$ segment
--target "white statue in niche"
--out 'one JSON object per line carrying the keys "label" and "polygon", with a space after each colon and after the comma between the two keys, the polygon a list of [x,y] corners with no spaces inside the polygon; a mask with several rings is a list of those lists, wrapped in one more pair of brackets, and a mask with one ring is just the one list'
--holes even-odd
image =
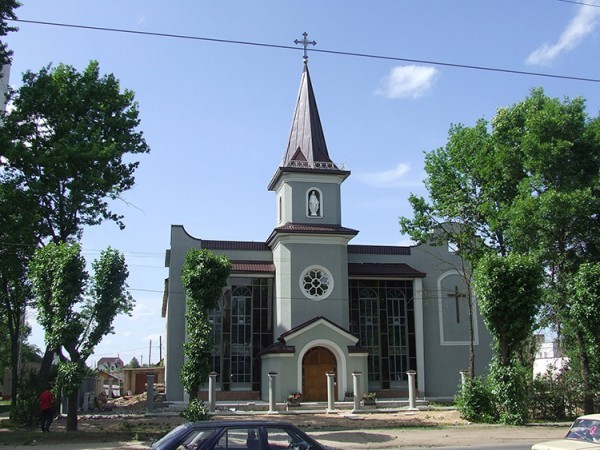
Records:
{"label": "white statue in niche", "polygon": [[318,216],[319,214],[319,206],[320,204],[316,191],[312,190],[310,195],[309,198],[309,210],[310,216]]}

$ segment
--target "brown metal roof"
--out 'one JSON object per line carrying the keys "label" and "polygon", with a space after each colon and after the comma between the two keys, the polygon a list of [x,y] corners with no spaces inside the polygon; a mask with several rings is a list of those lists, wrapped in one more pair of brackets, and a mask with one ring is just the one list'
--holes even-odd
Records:
{"label": "brown metal roof", "polygon": [[254,251],[270,251],[269,247],[264,242],[232,241],[203,240],[202,240],[201,243],[202,248],[210,250],[231,250]]}
{"label": "brown metal roof", "polygon": [[296,326],[280,335],[279,339],[281,342],[285,342],[285,338],[301,329],[302,329],[320,320],[327,322],[341,331],[347,334],[351,335],[351,333],[325,317],[321,316],[317,316]]}
{"label": "brown metal roof", "polygon": [[287,346],[284,342],[280,341],[279,341],[267,347],[261,351],[260,350],[259,355],[274,353],[295,353],[295,346]]}
{"label": "brown metal roof", "polygon": [[329,156],[314,94],[307,65],[305,63],[295,111],[287,149],[284,159],[283,166],[288,166],[293,161],[299,161],[312,163],[317,162],[331,163],[332,162]]}
{"label": "brown metal roof", "polygon": [[426,274],[413,268],[407,264],[401,263],[348,263],[348,275],[353,276],[370,277],[374,278],[379,277],[399,277],[422,278],[426,276]]}
{"label": "brown metal roof", "polygon": [[305,172],[314,173],[315,171],[322,172],[340,174],[346,177],[351,173],[340,168],[330,159],[311,81],[307,65],[305,64],[303,72],[287,148],[281,165],[277,170],[270,183],[268,189],[272,190],[283,172]]}
{"label": "brown metal roof", "polygon": [[232,273],[270,273],[274,274],[276,269],[274,264],[270,262],[260,261],[232,261]]}
{"label": "brown metal roof", "polygon": [[371,245],[348,245],[348,253],[357,254],[364,254],[387,255],[411,255],[411,247],[407,246],[393,246]]}
{"label": "brown metal roof", "polygon": [[357,230],[352,229],[336,225],[318,224],[294,223],[288,222],[282,226],[274,228],[274,231],[281,233],[303,233],[326,234],[351,234],[355,235],[359,233]]}

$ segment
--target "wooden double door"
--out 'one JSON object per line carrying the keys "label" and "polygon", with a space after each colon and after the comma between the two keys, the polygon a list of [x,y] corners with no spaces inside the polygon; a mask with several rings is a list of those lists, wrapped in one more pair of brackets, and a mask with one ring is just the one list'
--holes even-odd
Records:
{"label": "wooden double door", "polygon": [[[302,369],[303,401],[327,401],[327,372],[333,372],[337,374],[337,365],[335,357],[331,351],[324,347],[319,346],[311,349],[304,355],[302,363]],[[335,400],[337,400],[337,389],[334,389]]]}

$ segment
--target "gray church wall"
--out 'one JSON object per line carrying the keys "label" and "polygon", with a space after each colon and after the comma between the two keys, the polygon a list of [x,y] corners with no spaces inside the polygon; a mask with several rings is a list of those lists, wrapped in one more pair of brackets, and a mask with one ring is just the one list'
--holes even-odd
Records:
{"label": "gray church wall", "polygon": [[[425,395],[429,398],[449,398],[448,393],[456,392],[460,382],[460,371],[469,368],[469,358],[470,346],[468,332],[468,306],[466,302],[466,287],[460,274],[461,260],[445,246],[435,246],[421,245],[411,248],[411,260],[409,264],[416,269],[426,271],[427,275],[423,282],[423,314],[424,328],[427,332],[424,337],[425,371]],[[491,337],[481,317],[475,303],[474,308],[475,355],[476,373],[482,373],[491,357]],[[456,309],[457,303],[455,295],[457,291],[462,296],[458,301],[458,315]],[[456,319],[460,316],[460,324]]]}
{"label": "gray church wall", "polygon": [[[291,292],[293,313],[292,326],[296,326],[317,316],[323,316],[340,326],[344,328],[348,328],[348,297],[347,274],[346,249],[341,244],[333,245],[327,242],[320,244],[310,244],[306,243],[288,244],[287,246],[295,257],[291,264],[290,290]],[[315,265],[323,267],[331,273],[334,285],[333,290],[328,297],[320,300],[314,300],[307,298],[301,290],[300,281],[301,274],[308,268]],[[323,251],[324,244],[328,246],[328,251]]]}
{"label": "gray church wall", "polygon": [[[324,223],[337,225],[341,225],[341,214],[339,206],[340,202],[340,186],[336,183],[323,183],[322,179],[317,182],[291,182],[289,183],[292,188],[292,205],[293,209],[292,222],[299,223]],[[322,216],[317,218],[307,216],[307,192],[312,188],[317,188],[322,194],[321,200]]]}
{"label": "gray church wall", "polygon": [[[276,380],[275,402],[282,402],[286,401],[289,394],[295,391],[294,387],[295,385],[292,381],[295,377],[296,358],[294,354],[266,354],[261,359],[262,373],[265,374],[272,372],[277,373]],[[269,376],[263,376],[261,380],[261,400],[265,401],[269,401]]]}
{"label": "gray church wall", "polygon": [[[166,315],[166,324],[168,331],[165,343],[166,352],[165,361],[166,365],[165,378],[165,392],[168,399],[174,401],[182,401],[184,397],[184,390],[180,378],[180,369],[184,361],[183,344],[186,338],[185,325],[186,300],[183,285],[181,281],[181,270],[187,254],[191,249],[200,249],[202,245],[202,240],[190,236],[182,226],[175,225],[171,227],[171,245],[168,253],[169,279],[168,301]],[[216,254],[222,254],[233,260],[257,260],[272,261],[272,253],[268,251],[254,251],[232,250],[226,251],[212,250]]]}

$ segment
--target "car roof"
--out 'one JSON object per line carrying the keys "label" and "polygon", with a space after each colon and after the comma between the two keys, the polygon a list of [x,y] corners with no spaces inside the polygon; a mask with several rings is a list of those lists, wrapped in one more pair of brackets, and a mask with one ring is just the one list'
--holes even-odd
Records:
{"label": "car roof", "polygon": [[225,427],[237,427],[242,426],[246,427],[269,426],[291,426],[295,428],[297,427],[289,422],[284,421],[272,420],[211,420],[209,421],[202,421],[191,423],[185,424],[188,426],[192,426],[195,428],[202,428]]}
{"label": "car roof", "polygon": [[596,413],[597,414],[591,414],[580,416],[576,419],[582,419],[599,420],[600,422],[600,414]]}

